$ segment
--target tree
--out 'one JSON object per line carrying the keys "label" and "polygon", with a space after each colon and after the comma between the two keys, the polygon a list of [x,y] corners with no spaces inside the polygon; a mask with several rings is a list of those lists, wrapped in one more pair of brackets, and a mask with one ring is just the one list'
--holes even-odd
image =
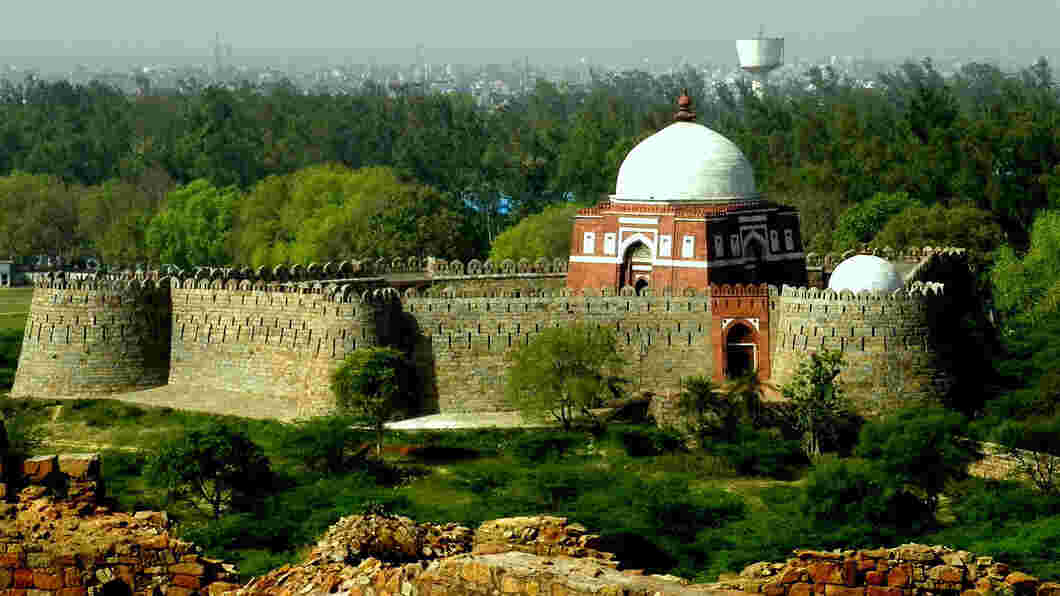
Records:
{"label": "tree", "polygon": [[175,189],[168,194],[162,209],[152,217],[145,232],[145,242],[153,257],[163,264],[174,264],[184,269],[189,269],[195,266],[220,266],[232,264],[232,260],[229,248],[229,237],[232,229],[233,211],[240,197],[239,191],[234,187],[217,188],[206,180],[201,179]]}
{"label": "tree", "polygon": [[981,258],[991,253],[999,247],[1004,239],[1003,231],[996,217],[988,211],[969,205],[946,206],[938,204],[929,207],[915,206],[907,208],[890,218],[872,241],[873,246],[901,249],[927,246],[964,248]]}
{"label": "tree", "polygon": [[900,192],[891,194],[879,192],[871,198],[848,209],[839,217],[834,235],[834,247],[840,249],[850,249],[861,243],[868,243],[882,229],[890,218],[900,213],[907,208],[921,206],[920,202],[909,197],[908,193]]}
{"label": "tree", "polygon": [[1060,417],[1043,421],[1005,421],[994,432],[993,439],[1002,445],[1003,451],[1016,462],[1018,474],[1030,479],[1037,489],[1051,496],[1060,495]]}
{"label": "tree", "polygon": [[625,360],[617,353],[617,340],[612,329],[591,324],[579,323],[570,326],[547,328],[527,343],[507,355],[509,362],[506,381],[506,397],[511,406],[530,418],[552,418],[567,430],[571,428],[577,417],[582,416],[598,424],[591,410],[601,404],[604,398],[619,393],[623,380],[617,374]]}
{"label": "tree", "polygon": [[701,436],[732,432],[737,420],[735,409],[725,395],[721,392],[720,387],[707,377],[701,376],[693,376],[682,379],[682,389],[678,401],[679,412],[689,421],[692,432]]}
{"label": "tree", "polygon": [[917,408],[902,410],[883,418],[866,423],[861,430],[854,455],[874,461],[887,475],[903,484],[918,489],[931,509],[936,509],[938,497],[947,483],[964,477],[968,466],[977,456],[969,441],[960,439],[968,422],[958,413],[938,408]]}
{"label": "tree", "polygon": [[211,422],[205,426],[187,431],[183,435],[162,444],[149,460],[148,474],[153,483],[170,491],[173,496],[187,498],[197,505],[203,503],[209,508],[215,520],[220,519],[222,512],[229,509],[247,510],[273,481],[269,462],[262,449],[240,430],[223,423]]}
{"label": "tree", "polygon": [[503,232],[494,240],[490,253],[490,259],[496,263],[510,258],[514,261],[524,258],[532,261],[538,257],[567,259],[570,254],[571,230],[571,220],[581,206],[576,204],[561,204],[546,208],[543,212],[529,216]]}
{"label": "tree", "polygon": [[808,359],[800,363],[792,381],[782,388],[782,395],[791,402],[795,428],[803,433],[805,451],[810,458],[820,455],[823,449],[836,439],[848,408],[837,378],[844,364],[842,353],[835,351],[810,352]]}
{"label": "tree", "polygon": [[354,427],[355,420],[348,416],[322,416],[299,421],[286,428],[281,441],[281,452],[292,459],[303,462],[308,469],[327,475],[335,475],[347,471],[349,464],[363,458],[363,432]]}
{"label": "tree", "polygon": [[413,398],[409,367],[403,354],[394,348],[386,347],[359,348],[348,354],[341,365],[331,375],[331,386],[340,410],[362,420],[374,430],[376,435],[376,454],[381,457],[385,423],[398,414],[411,408]]}
{"label": "tree", "polygon": [[465,211],[432,188],[403,179],[391,168],[373,167],[351,170],[336,163],[306,167],[288,175],[269,177],[257,184],[239,205],[232,242],[236,259],[256,266],[295,262],[322,262],[358,258],[433,256],[449,259],[470,259],[478,248],[466,235],[467,219]]}

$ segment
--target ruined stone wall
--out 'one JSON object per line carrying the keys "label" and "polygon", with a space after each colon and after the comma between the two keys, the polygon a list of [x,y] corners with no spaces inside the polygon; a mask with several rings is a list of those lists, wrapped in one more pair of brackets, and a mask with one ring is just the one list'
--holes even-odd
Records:
{"label": "ruined stone wall", "polygon": [[12,395],[23,397],[51,397],[113,393],[164,385],[168,376],[170,324],[170,295],[168,283],[158,284],[151,280],[97,280],[75,281],[41,279],[33,294]]}
{"label": "ruined stone wall", "polygon": [[800,363],[812,352],[820,350],[839,350],[847,363],[839,379],[858,412],[865,416],[874,416],[887,411],[932,401],[944,395],[952,384],[951,365],[939,351],[939,330],[934,325],[948,305],[940,284],[916,282],[907,289],[890,294],[833,292],[814,288],[786,288],[770,297],[772,317],[773,382],[780,387],[792,379]]}
{"label": "ruined stone wall", "polygon": [[356,348],[376,345],[387,332],[396,294],[391,290],[363,290],[355,284],[334,285],[319,289],[271,287],[267,290],[231,289],[187,279],[182,288],[173,290],[170,384],[196,389],[213,389],[290,398],[288,411],[272,413],[280,419],[324,413],[334,406],[328,377],[347,354]]}
{"label": "ruined stone wall", "polygon": [[738,578],[723,579],[718,586],[773,596],[811,596],[815,594],[829,596],[907,596],[933,594],[960,594],[964,596],[981,596],[1000,593],[1021,596],[1054,596],[1060,593],[1060,584],[1039,582],[1038,578],[1012,569],[1006,564],[965,551],[959,551],[943,546],[908,544],[889,549],[865,549],[856,551],[830,552],[799,550],[785,563],[756,563],[745,568]]}
{"label": "ruined stone wall", "polygon": [[626,376],[632,380],[631,390],[648,389],[656,392],[677,391],[682,377],[698,374],[710,376],[713,372],[713,354],[710,297],[705,293],[688,292],[690,296],[664,296],[606,295],[591,291],[573,293],[565,290],[517,296],[470,296],[453,292],[440,296],[423,296],[411,290],[402,301],[405,313],[412,318],[419,338],[415,354],[422,373],[430,376],[429,388],[441,412],[491,411],[509,409],[504,400],[505,355],[513,348],[524,345],[544,328],[582,322],[607,326],[615,330],[622,355],[627,359]]}
{"label": "ruined stone wall", "polygon": [[184,596],[200,593],[218,594],[238,587],[234,567],[199,555],[193,544],[173,538],[166,513],[145,511],[132,514],[112,512],[100,504],[103,483],[99,456],[95,454],[37,456],[18,464],[16,470],[5,470],[6,488],[21,487],[15,494],[7,494],[6,503],[0,503],[0,588],[5,594],[43,596],[87,596],[95,594],[120,594]]}

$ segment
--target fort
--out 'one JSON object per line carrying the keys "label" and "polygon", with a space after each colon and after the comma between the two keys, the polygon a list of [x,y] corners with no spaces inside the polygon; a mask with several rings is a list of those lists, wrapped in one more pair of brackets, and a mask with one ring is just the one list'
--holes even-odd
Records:
{"label": "fort", "polygon": [[168,385],[189,393],[213,390],[271,397],[266,415],[287,418],[316,415],[334,408],[328,376],[349,352],[363,346],[392,345],[403,349],[416,365],[421,413],[481,412],[508,409],[503,390],[507,354],[545,329],[582,321],[615,330],[633,389],[654,392],[657,419],[672,417],[682,378],[699,374],[721,381],[753,371],[775,387],[790,381],[808,352],[839,349],[848,363],[840,378],[860,413],[870,415],[943,397],[953,383],[953,331],[968,302],[969,270],[965,252],[958,249],[875,250],[873,256],[804,254],[795,209],[766,202],[757,191],[749,162],[730,140],[694,122],[688,99],[682,96],[675,122],[633,149],[621,166],[614,196],[574,217],[570,259],[460,262],[415,257],[261,268],[232,267],[67,279],[60,275],[37,280],[12,395],[44,397],[102,395]]}

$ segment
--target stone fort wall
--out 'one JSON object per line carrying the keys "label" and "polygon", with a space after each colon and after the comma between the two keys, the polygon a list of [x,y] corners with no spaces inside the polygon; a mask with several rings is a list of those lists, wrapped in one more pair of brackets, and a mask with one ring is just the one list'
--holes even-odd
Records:
{"label": "stone fort wall", "polygon": [[938,348],[940,330],[935,325],[948,305],[942,284],[916,282],[909,287],[891,294],[835,292],[813,288],[785,288],[771,291],[773,368],[773,383],[779,386],[791,381],[800,363],[811,353],[822,350],[841,351],[847,364],[839,378],[859,414],[873,416],[892,409],[919,404],[945,394],[952,382],[951,367]]}
{"label": "stone fort wall", "polygon": [[393,290],[364,289],[358,284],[330,284],[324,288],[273,287],[267,290],[233,289],[218,287],[196,287],[196,280],[186,280],[183,287],[172,291],[171,363],[167,383],[193,389],[213,389],[283,397],[290,400],[289,411],[279,415],[284,417],[320,414],[331,409],[333,402],[329,384],[330,374],[348,353],[360,347],[376,345],[387,332],[390,315],[396,296]]}
{"label": "stone fort wall", "polygon": [[[283,418],[321,413],[333,407],[327,378],[348,352],[364,345],[397,345],[413,356],[426,402],[420,406],[425,413],[506,410],[503,388],[507,354],[546,328],[580,322],[609,326],[617,332],[631,388],[674,397],[684,376],[717,377],[721,317],[756,316],[770,329],[761,348],[771,361],[772,385],[786,384],[810,351],[838,348],[849,363],[841,378],[860,412],[871,415],[892,407],[922,401],[946,390],[950,381],[944,338],[949,298],[938,283],[919,280],[893,296],[840,294],[811,288],[766,288],[745,297],[731,288],[648,290],[637,296],[630,288],[574,291],[565,288],[565,262],[446,262],[429,259],[382,260],[273,268],[206,268],[143,279],[42,280],[35,292],[13,394],[24,396],[69,396],[112,393],[169,384],[195,390],[219,390],[286,397],[291,406],[272,415]],[[908,258],[907,279],[944,279],[959,263],[956,252],[930,250]]]}
{"label": "stone fort wall", "polygon": [[589,291],[574,293],[564,290],[505,291],[498,295],[482,295],[472,291],[449,291],[434,295],[422,295],[414,291],[407,293],[403,301],[404,312],[413,319],[420,339],[416,349],[417,361],[426,374],[433,374],[428,390],[441,412],[491,411],[509,409],[504,400],[504,378],[507,354],[513,349],[528,342],[543,329],[580,322],[606,326],[615,330],[622,354],[628,362],[626,375],[633,389],[643,388],[658,392],[677,391],[682,377],[696,374],[711,375],[713,370],[713,342],[711,336],[711,302],[708,294],[691,292],[688,296],[641,296]]}
{"label": "stone fort wall", "polygon": [[16,396],[88,395],[122,392],[165,384],[169,367],[170,316],[171,306],[169,284],[146,280],[93,280],[85,281],[41,280],[36,286],[32,299],[12,394]]}

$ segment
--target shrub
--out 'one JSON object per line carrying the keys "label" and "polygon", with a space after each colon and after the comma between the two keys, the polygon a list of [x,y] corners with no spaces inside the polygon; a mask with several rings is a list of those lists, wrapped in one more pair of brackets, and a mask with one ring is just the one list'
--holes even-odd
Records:
{"label": "shrub", "polygon": [[278,450],[281,455],[303,462],[306,468],[321,474],[334,475],[348,470],[352,467],[361,467],[364,462],[364,451],[362,447],[369,435],[353,427],[353,419],[345,416],[327,416],[313,418],[293,424],[285,429]]}
{"label": "shrub", "polygon": [[789,478],[793,476],[795,468],[810,463],[798,441],[782,439],[770,432],[746,427],[742,427],[734,440],[710,444],[706,447],[709,452],[722,456],[742,475],[771,477],[776,478]]}
{"label": "shrub", "polygon": [[969,442],[958,439],[965,425],[965,418],[958,413],[937,408],[919,408],[899,411],[885,418],[866,423],[861,431],[855,452],[857,456],[874,460],[882,471],[899,483],[915,487],[924,494],[927,503],[933,508],[946,483],[964,477],[968,465],[976,458],[976,452]]}
{"label": "shrub", "polygon": [[23,333],[20,329],[2,329],[0,332],[0,389],[11,389],[17,367],[17,363],[21,348]]}
{"label": "shrub", "polygon": [[946,491],[951,500],[951,510],[960,524],[984,523],[1001,524],[1012,521],[1031,522],[1037,519],[1060,513],[1060,499],[1053,495],[1044,494],[1025,484],[1019,482],[1005,481],[1001,482],[973,478],[952,486]]}
{"label": "shrub", "polygon": [[903,488],[903,484],[869,461],[853,459],[823,462],[812,470],[808,477],[801,505],[802,512],[820,524],[833,527],[846,526],[850,533],[879,537],[881,542],[886,542],[903,533],[921,531],[933,522],[933,508]]}
{"label": "shrub", "polygon": [[586,445],[588,440],[585,434],[574,432],[555,432],[543,431],[523,435],[512,442],[509,448],[511,454],[519,458],[533,462],[541,462],[560,458],[570,453],[576,448]]}
{"label": "shrub", "polygon": [[187,431],[180,436],[162,444],[151,457],[148,465],[149,477],[156,486],[168,489],[173,496],[184,497],[196,504],[205,503],[215,519],[220,519],[222,512],[229,509],[245,510],[263,497],[263,492],[272,486],[272,475],[268,460],[260,447],[239,430],[223,423],[211,422],[205,426]]}
{"label": "shrub", "polygon": [[653,456],[683,450],[684,442],[680,434],[672,430],[655,427],[637,427],[635,428],[624,428],[615,432],[627,455],[634,457]]}

